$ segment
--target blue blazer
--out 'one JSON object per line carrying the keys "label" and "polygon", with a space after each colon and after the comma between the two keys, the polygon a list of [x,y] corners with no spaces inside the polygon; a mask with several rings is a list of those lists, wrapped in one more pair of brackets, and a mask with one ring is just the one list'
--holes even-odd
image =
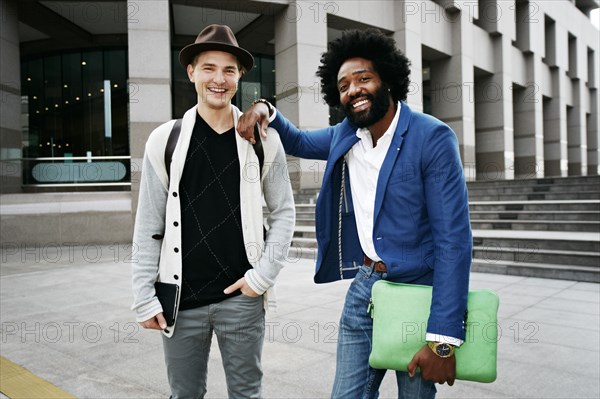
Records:
{"label": "blue blazer", "polygon": [[[402,101],[399,121],[379,174],[375,200],[373,238],[376,251],[387,266],[389,281],[433,286],[433,297],[427,332],[464,339],[466,307],[472,252],[472,235],[470,225],[467,192],[456,135],[446,124],[426,114],[414,112]],[[341,190],[344,156],[359,139],[356,135],[357,128],[346,119],[334,126],[312,131],[300,131],[278,112],[271,126],[277,130],[287,153],[302,158],[327,160],[322,185],[316,205],[316,228],[318,247],[315,282],[322,283],[354,277],[365,259],[358,237],[347,168],[345,168],[345,190]],[[341,260],[338,254],[341,243]],[[339,233],[340,218],[342,226]]]}

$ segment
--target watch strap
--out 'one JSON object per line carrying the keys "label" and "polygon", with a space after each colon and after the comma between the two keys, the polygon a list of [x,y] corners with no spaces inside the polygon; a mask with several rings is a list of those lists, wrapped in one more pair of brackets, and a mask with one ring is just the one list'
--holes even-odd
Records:
{"label": "watch strap", "polygon": [[274,107],[270,102],[265,99],[259,98],[261,99],[257,99],[252,102],[252,105],[254,105],[258,103],[263,103],[268,107],[269,117],[270,117],[273,115],[274,111]]}
{"label": "watch strap", "polygon": [[[442,358],[448,358],[454,355],[454,346],[450,344],[428,341],[427,344],[430,349],[438,356]],[[448,352],[446,353],[443,352]]]}

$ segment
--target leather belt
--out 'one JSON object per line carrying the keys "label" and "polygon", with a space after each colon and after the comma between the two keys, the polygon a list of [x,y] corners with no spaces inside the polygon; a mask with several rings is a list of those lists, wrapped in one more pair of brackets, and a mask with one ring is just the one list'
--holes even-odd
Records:
{"label": "leather belt", "polygon": [[364,257],[364,263],[366,266],[373,267],[374,271],[379,272],[385,273],[387,272],[387,268],[384,262],[383,261],[379,261],[375,262],[366,255]]}

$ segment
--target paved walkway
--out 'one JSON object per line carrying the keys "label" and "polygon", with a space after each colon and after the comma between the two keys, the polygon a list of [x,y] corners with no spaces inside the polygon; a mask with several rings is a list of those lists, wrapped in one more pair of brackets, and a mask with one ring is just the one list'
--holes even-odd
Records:
{"label": "paved walkway", "polygon": [[[159,333],[139,329],[128,309],[131,303],[129,250],[127,246],[90,246],[84,247],[7,248],[1,253],[0,290],[1,355],[78,398],[167,398],[168,390]],[[440,386],[438,398],[600,398],[600,284],[472,273],[471,287],[496,289],[500,296],[500,336],[498,361],[499,375],[496,383],[482,384],[459,381],[452,387]],[[265,398],[325,398],[329,395],[334,373],[338,318],[349,281],[316,286],[312,281],[313,263],[307,259],[289,263],[280,276],[278,284],[279,312],[267,317],[267,333],[263,359]],[[226,398],[225,381],[217,348],[215,344],[210,359],[208,398]],[[396,397],[393,374],[388,372],[381,390],[381,398]]]}

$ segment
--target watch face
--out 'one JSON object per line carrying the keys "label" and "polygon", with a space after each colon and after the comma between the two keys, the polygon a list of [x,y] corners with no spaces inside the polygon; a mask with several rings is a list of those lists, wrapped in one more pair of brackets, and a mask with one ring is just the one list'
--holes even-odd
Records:
{"label": "watch face", "polygon": [[440,357],[444,357],[448,356],[451,352],[451,347],[447,344],[438,344],[436,348],[436,352]]}

